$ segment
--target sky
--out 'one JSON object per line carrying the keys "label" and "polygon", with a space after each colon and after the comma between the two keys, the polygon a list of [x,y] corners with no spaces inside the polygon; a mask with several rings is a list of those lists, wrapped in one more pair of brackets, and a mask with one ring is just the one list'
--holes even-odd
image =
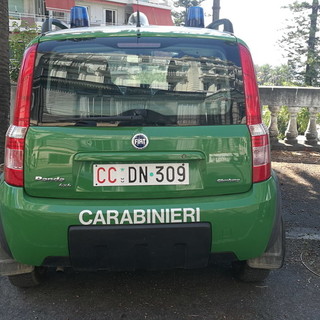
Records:
{"label": "sky", "polygon": [[[228,18],[233,24],[235,35],[245,41],[249,47],[255,64],[259,65],[268,64],[275,65],[280,65],[286,62],[277,43],[280,39],[286,24],[286,19],[290,17],[290,10],[280,8],[295,1],[293,0],[220,0],[220,18]],[[212,14],[212,10],[213,0],[205,0],[202,5],[206,14]],[[212,18],[208,17],[206,25],[210,23]]]}

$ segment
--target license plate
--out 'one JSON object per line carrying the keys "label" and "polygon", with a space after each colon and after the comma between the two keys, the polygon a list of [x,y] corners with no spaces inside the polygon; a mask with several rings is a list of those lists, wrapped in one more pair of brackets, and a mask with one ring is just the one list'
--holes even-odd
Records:
{"label": "license plate", "polygon": [[159,163],[157,164],[115,164],[105,165],[95,164],[93,167],[93,186],[108,186],[153,185],[189,185],[189,163]]}

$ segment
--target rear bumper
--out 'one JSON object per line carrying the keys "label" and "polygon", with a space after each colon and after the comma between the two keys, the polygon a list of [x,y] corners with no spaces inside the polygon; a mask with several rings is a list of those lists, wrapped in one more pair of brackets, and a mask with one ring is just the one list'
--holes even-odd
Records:
{"label": "rear bumper", "polygon": [[202,268],[207,266],[209,259],[211,240],[211,227],[209,223],[175,223],[173,224],[131,225],[111,226],[74,226],[69,229],[69,241],[70,263],[76,270],[97,270],[101,269],[114,270],[128,270],[145,269],[149,270],[183,268],[187,269],[198,268]]}
{"label": "rear bumper", "polygon": [[[70,250],[78,245],[70,244],[70,231],[77,229],[81,239],[81,230],[96,230],[100,233],[104,227],[107,233],[113,225],[123,226],[127,229],[139,225],[148,229],[154,224],[161,225],[165,229],[170,229],[172,225],[190,225],[195,227],[200,224],[209,225],[210,233],[209,242],[207,248],[208,254],[228,252],[233,254],[240,260],[245,260],[261,256],[272,241],[272,236],[278,224],[280,213],[278,202],[279,195],[276,178],[272,177],[267,181],[255,184],[249,192],[240,194],[223,196],[167,199],[107,200],[76,200],[37,198],[26,195],[22,188],[12,187],[3,182],[0,185],[0,222],[2,226],[0,238],[3,247],[8,249],[13,258],[21,263],[38,266],[51,261],[59,261],[60,265],[66,264],[70,259]],[[159,243],[164,239],[158,239]]]}

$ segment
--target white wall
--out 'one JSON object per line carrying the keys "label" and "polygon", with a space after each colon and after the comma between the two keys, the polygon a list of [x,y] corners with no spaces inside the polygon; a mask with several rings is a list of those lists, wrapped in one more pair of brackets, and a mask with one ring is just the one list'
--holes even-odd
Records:
{"label": "white wall", "polygon": [[81,1],[81,2],[76,1],[76,5],[88,7],[90,20],[93,25],[104,25],[105,21],[105,11],[103,10],[112,10],[116,11],[116,23],[122,25],[120,24],[124,24],[125,18],[125,6],[120,6],[108,4],[106,1],[106,4],[100,3],[93,3]]}

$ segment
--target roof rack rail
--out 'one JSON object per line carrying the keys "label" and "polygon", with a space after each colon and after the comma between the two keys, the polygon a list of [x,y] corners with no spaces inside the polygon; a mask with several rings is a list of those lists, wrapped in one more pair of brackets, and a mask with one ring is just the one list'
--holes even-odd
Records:
{"label": "roof rack rail", "polygon": [[60,28],[61,29],[69,29],[68,25],[65,23],[57,19],[51,18],[47,18],[42,25],[41,32],[44,33],[51,31],[52,31],[52,25],[54,25]]}
{"label": "roof rack rail", "polygon": [[224,26],[223,31],[231,33],[234,33],[233,25],[231,21],[228,19],[219,19],[209,24],[206,28],[213,29],[214,29],[218,30],[220,25],[222,25]]}

